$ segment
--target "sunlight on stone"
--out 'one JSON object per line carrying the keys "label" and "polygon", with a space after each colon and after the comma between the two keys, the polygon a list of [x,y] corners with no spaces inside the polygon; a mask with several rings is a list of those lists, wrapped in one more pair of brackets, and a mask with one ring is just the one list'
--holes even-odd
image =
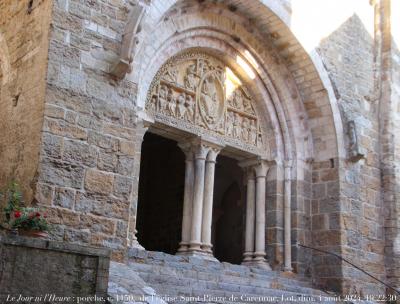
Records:
{"label": "sunlight on stone", "polygon": [[230,68],[226,67],[226,69],[225,90],[226,98],[229,98],[233,92],[238,87],[242,84],[240,80],[233,72]]}
{"label": "sunlight on stone", "polygon": [[259,66],[256,60],[251,53],[247,50],[245,50],[245,56],[253,66],[253,67],[257,69]]}
{"label": "sunlight on stone", "polygon": [[373,31],[374,9],[367,1],[353,0],[340,0],[332,1],[310,0],[306,1],[300,0],[293,0],[292,3],[291,29],[297,38],[302,41],[303,45],[307,51],[310,51],[319,45],[320,40],[325,38],[334,32],[353,15],[357,15],[361,20],[368,33],[373,37]]}
{"label": "sunlight on stone", "polygon": [[[255,74],[252,69],[247,63],[244,59],[239,56],[238,55],[236,60],[237,62],[246,73],[250,79],[254,79],[255,78]],[[253,59],[254,61],[254,58]]]}
{"label": "sunlight on stone", "polygon": [[391,6],[392,21],[393,25],[392,30],[392,35],[395,42],[397,46],[397,48],[400,48],[400,1],[393,1],[392,3],[391,1],[392,8]]}

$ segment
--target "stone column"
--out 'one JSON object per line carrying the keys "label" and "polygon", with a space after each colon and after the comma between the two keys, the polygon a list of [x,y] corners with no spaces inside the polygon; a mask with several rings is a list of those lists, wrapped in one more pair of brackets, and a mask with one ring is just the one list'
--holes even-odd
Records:
{"label": "stone column", "polygon": [[288,272],[292,272],[291,257],[291,177],[292,161],[286,161],[284,165],[285,169],[284,175],[285,173],[284,196],[284,245],[285,243],[284,250],[284,271]]}
{"label": "stone column", "polygon": [[216,158],[221,149],[212,147],[209,150],[206,161],[205,178],[203,209],[202,228],[202,234],[201,238],[202,244],[201,248],[203,249],[205,253],[212,255],[211,233],[212,223],[213,199],[214,183],[214,179]]}
{"label": "stone column", "polygon": [[254,249],[254,244],[255,222],[255,184],[254,169],[250,167],[247,171],[247,189],[246,206],[245,241],[245,250],[244,255],[243,264],[251,263],[253,261]]}
{"label": "stone column", "polygon": [[266,254],[265,249],[265,218],[266,209],[265,211],[266,199],[266,183],[267,165],[263,160],[260,164],[255,167],[256,177],[256,213],[255,242],[254,263],[258,264],[264,268],[271,269],[267,263],[265,258]]}
{"label": "stone column", "polygon": [[194,170],[193,151],[191,145],[180,144],[178,145],[185,154],[186,157],[185,162],[185,172],[184,195],[183,209],[182,230],[180,246],[178,250],[180,253],[188,251],[191,234],[191,226],[192,210],[193,196],[194,174]]}
{"label": "stone column", "polygon": [[195,177],[194,182],[193,203],[193,207],[191,229],[191,235],[189,251],[194,252],[198,251],[201,252],[201,232],[203,209],[204,190],[205,162],[206,158],[209,148],[201,144],[196,147],[195,154]]}

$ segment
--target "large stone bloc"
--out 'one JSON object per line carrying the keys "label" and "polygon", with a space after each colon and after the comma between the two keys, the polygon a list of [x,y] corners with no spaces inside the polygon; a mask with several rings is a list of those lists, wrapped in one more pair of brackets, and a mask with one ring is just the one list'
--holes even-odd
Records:
{"label": "large stone bloc", "polygon": [[89,169],[86,173],[85,184],[85,189],[91,192],[103,194],[108,194],[112,192],[113,188],[114,175],[112,174],[93,169]]}
{"label": "large stone bloc", "polygon": [[41,170],[41,176],[40,174],[41,181],[49,184],[53,184],[66,187],[77,188],[81,188],[83,184],[84,174],[84,168],[80,165],[52,159],[45,158],[42,162],[40,172]]}
{"label": "large stone bloc", "polygon": [[[86,296],[95,296],[105,298],[107,293],[110,254],[110,250],[59,242],[12,236],[1,236],[0,241],[0,254],[4,267],[0,267],[0,303],[6,303],[7,297],[32,296],[43,296],[47,294],[74,298]],[[69,301],[60,301],[60,303],[74,303],[74,299]],[[42,301],[50,304],[57,301],[46,301]],[[84,303],[98,303],[93,300]],[[26,302],[16,300],[14,302]]]}

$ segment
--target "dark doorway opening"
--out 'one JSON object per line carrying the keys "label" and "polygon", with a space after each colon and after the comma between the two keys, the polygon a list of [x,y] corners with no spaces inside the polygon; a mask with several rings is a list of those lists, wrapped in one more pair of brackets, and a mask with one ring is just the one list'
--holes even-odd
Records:
{"label": "dark doorway opening", "polygon": [[140,244],[147,250],[156,251],[160,251],[171,254],[175,254],[178,248],[181,236],[182,214],[184,186],[185,164],[185,157],[175,141],[147,132],[144,137],[141,153],[141,158],[138,201],[137,220],[137,237]]}
{"label": "dark doorway opening", "polygon": [[213,249],[214,255],[220,262],[228,262],[234,264],[241,264],[243,257],[245,211],[244,198],[243,175],[242,170],[238,165],[236,160],[225,156],[220,155],[217,159],[215,179],[214,190],[213,221],[212,233],[213,239]]}

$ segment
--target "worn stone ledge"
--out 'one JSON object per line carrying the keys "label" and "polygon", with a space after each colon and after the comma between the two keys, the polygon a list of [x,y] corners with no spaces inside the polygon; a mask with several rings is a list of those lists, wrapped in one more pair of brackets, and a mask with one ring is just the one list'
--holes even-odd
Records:
{"label": "worn stone ledge", "polygon": [[46,249],[56,251],[86,255],[110,258],[111,254],[111,250],[104,248],[100,248],[89,246],[85,246],[69,243],[60,242],[56,241],[18,236],[4,235],[0,237],[0,243],[7,245],[21,246],[25,247],[29,247],[39,249]]}

